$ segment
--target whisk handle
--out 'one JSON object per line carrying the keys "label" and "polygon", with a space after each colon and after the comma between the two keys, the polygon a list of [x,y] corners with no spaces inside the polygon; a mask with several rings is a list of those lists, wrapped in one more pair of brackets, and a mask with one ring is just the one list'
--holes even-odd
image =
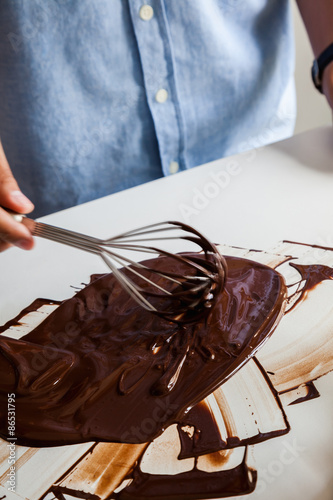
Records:
{"label": "whisk handle", "polygon": [[100,245],[100,240],[83,234],[39,222],[29,218],[24,215],[5,209],[12,217],[16,221],[23,224],[30,231],[33,236],[37,236],[85,251],[96,254],[100,253],[100,249],[95,246]]}

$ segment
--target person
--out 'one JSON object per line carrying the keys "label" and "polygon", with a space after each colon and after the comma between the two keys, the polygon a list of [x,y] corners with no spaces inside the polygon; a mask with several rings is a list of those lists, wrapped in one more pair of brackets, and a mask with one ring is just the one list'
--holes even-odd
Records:
{"label": "person", "polygon": [[[287,137],[292,134],[295,116],[295,95],[293,81],[294,55],[289,0],[95,0],[2,0],[0,6],[0,136],[2,144],[0,152],[0,206],[36,217],[59,210],[204,163]],[[333,0],[297,0],[317,59],[333,41]],[[33,238],[28,231],[0,207],[0,251],[14,245],[27,250],[33,248]],[[333,108],[333,63],[327,60],[318,83]]]}

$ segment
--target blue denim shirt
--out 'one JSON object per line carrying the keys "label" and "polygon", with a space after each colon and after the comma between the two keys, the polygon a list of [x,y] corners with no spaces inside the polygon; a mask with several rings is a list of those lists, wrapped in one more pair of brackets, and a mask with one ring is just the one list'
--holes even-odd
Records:
{"label": "blue denim shirt", "polygon": [[294,123],[293,54],[292,30],[288,0],[0,0],[0,136],[10,164],[21,188],[36,204],[35,217],[102,196],[219,158],[286,137],[292,133]]}

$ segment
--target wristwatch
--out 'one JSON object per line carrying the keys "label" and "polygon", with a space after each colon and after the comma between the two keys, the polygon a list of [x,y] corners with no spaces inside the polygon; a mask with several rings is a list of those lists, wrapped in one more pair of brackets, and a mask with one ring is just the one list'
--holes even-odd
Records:
{"label": "wristwatch", "polygon": [[333,42],[320,54],[318,58],[314,60],[311,71],[312,77],[313,82],[316,88],[323,94],[322,85],[322,77],[324,70],[329,63],[333,61]]}

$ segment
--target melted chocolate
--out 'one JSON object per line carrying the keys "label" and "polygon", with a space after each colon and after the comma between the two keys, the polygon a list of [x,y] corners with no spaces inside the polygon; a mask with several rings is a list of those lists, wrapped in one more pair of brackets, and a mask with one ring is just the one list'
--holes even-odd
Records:
{"label": "melted chocolate", "polygon": [[305,393],[303,396],[299,397],[288,404],[292,405],[301,403],[307,401],[320,397],[320,394],[318,390],[312,381],[305,383],[304,385]]}
{"label": "melted chocolate", "polygon": [[[70,299],[65,301],[40,325],[20,340],[0,337],[0,369],[5,381],[0,394],[1,422],[1,436],[6,437],[7,392],[16,392],[16,435],[19,443],[31,446],[48,446],[96,440],[135,443],[150,441],[161,433],[168,425],[180,421],[185,413],[227,379],[253,355],[267,337],[280,317],[286,295],[283,278],[271,268],[241,258],[227,257],[228,275],[224,290],[216,299],[215,305],[207,318],[190,324],[180,325],[162,319],[144,310],[133,301],[110,274],[101,276]],[[166,256],[148,262],[151,267],[181,272],[181,264]]]}
{"label": "melted chocolate", "polygon": [[255,488],[257,479],[257,472],[249,468],[246,463],[246,451],[243,460],[241,464],[231,469],[212,472],[207,472],[200,470],[195,466],[192,470],[174,475],[152,474],[146,473],[141,471],[140,467],[136,467],[132,475],[133,481],[124,489],[114,496],[119,500],[159,500],[163,499],[174,500],[195,500],[217,498],[222,498],[248,494],[253,492]]}
{"label": "melted chocolate", "polygon": [[[294,263],[290,263],[290,266],[294,267],[301,275],[301,279],[298,284],[298,287],[295,294],[300,293],[297,299],[287,312],[291,311],[300,302],[305,299],[310,290],[320,283],[326,280],[333,280],[333,270],[331,267],[321,264],[305,265]],[[301,285],[304,280],[304,286]]]}
{"label": "melted chocolate", "polygon": [[222,440],[219,428],[205,400],[204,400],[193,407],[183,418],[181,423],[177,425],[181,446],[181,450],[178,458],[183,459],[191,457],[196,457],[205,454],[211,453],[226,448],[226,443]]}
{"label": "melted chocolate", "polygon": [[[254,436],[241,439],[237,437],[229,437],[224,441],[221,436],[216,420],[205,399],[188,411],[184,416],[178,426],[178,431],[181,445],[181,449],[178,458],[183,459],[193,457],[197,458],[198,456],[216,452],[220,450],[224,450],[247,445],[253,445],[278,436],[289,433],[290,426],[285,416],[285,421],[286,425],[285,429],[273,430],[266,432],[259,432]],[[279,407],[283,412],[283,408],[278,395],[265,371],[256,358],[254,356],[254,361],[265,379],[273,394]],[[227,420],[223,423],[227,426]]]}

